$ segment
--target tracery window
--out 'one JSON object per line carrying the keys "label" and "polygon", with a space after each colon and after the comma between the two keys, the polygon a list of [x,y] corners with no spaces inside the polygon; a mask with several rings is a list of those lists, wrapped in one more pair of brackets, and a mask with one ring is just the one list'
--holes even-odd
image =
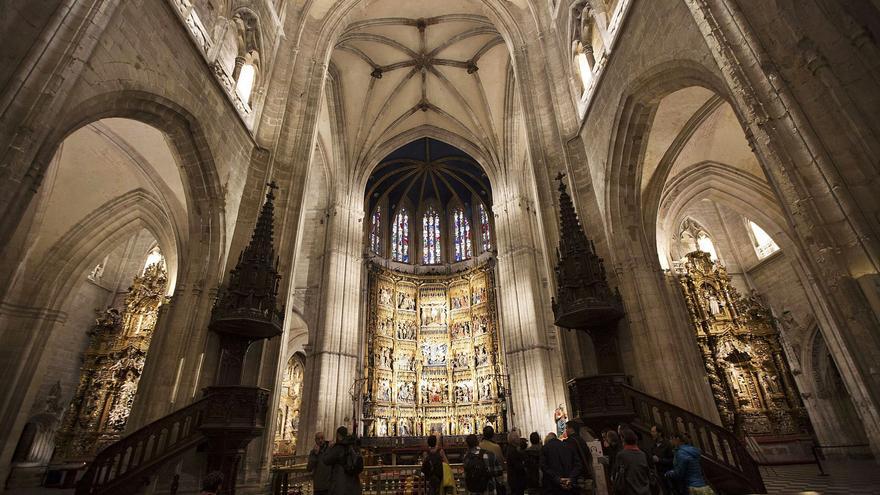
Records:
{"label": "tracery window", "polygon": [[759,260],[761,260],[780,250],[779,246],[775,242],[763,229],[752,221],[748,220],[747,222],[752,238],[755,251]]}
{"label": "tracery window", "polygon": [[423,217],[422,222],[423,258],[423,264],[435,264],[440,263],[441,259],[440,252],[441,248],[440,217],[433,206],[429,206]]}
{"label": "tracery window", "polygon": [[406,263],[409,263],[409,217],[406,209],[402,207],[396,215],[392,229],[392,238],[391,242],[392,256],[393,260]]}
{"label": "tracery window", "polygon": [[256,77],[256,68],[253,64],[247,63],[242,66],[236,85],[236,91],[244,104],[249,104],[250,99]]}
{"label": "tracery window", "polygon": [[453,213],[454,251],[454,259],[456,262],[468,259],[473,256],[470,222],[463,209],[457,208]]}
{"label": "tracery window", "polygon": [[492,249],[491,239],[489,219],[487,210],[484,204],[480,202],[479,208],[481,231],[481,247],[483,252],[488,251]]}
{"label": "tracery window", "polygon": [[371,220],[370,241],[371,251],[375,254],[380,255],[382,254],[381,219],[381,205],[375,208]]}

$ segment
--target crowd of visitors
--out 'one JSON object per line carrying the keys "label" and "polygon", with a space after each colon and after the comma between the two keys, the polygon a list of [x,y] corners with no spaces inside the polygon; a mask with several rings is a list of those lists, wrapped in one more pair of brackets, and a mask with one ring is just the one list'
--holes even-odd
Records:
{"label": "crowd of visitors", "polygon": [[[486,425],[480,437],[472,433],[466,437],[467,451],[462,460],[464,476],[464,495],[577,495],[595,493],[596,474],[594,470],[593,454],[587,443],[596,440],[595,434],[574,419],[566,423],[562,438],[550,431],[543,441],[537,432],[532,432],[527,440],[515,429],[510,431],[503,449],[496,441],[494,428]],[[642,439],[635,428],[621,424],[617,429],[601,432],[602,455],[599,459],[609,495],[711,495],[715,493],[705,479],[700,462],[701,453],[683,433],[674,433],[668,440],[660,426],[650,428],[650,438]],[[349,435],[346,427],[338,427],[334,445],[325,441],[322,433],[316,434],[314,446],[309,454],[308,469],[313,475],[313,490],[316,495],[361,494],[360,474],[364,466],[355,438]],[[439,435],[430,435],[421,468],[429,495],[456,494],[456,481]]]}

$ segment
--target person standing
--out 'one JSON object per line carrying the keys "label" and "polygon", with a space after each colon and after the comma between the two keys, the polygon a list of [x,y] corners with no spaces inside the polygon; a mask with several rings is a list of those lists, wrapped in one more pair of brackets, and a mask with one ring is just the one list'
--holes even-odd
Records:
{"label": "person standing", "polygon": [[524,453],[526,480],[526,486],[525,493],[529,495],[536,495],[540,493],[541,485],[541,453],[542,447],[540,435],[536,432],[532,432],[529,438],[530,444]]}
{"label": "person standing", "polygon": [[475,434],[471,434],[466,437],[466,442],[468,449],[463,461],[465,480],[467,495],[498,495],[497,488],[501,481],[503,470],[497,457],[493,452],[481,448],[479,439]]}
{"label": "person standing", "polygon": [[525,449],[522,444],[523,440],[521,439],[518,431],[514,428],[508,435],[508,442],[506,446],[507,475],[508,489],[509,495],[524,495],[526,487],[526,480]]}
{"label": "person standing", "polygon": [[676,433],[671,436],[671,443],[675,450],[673,468],[665,473],[666,477],[672,480],[676,487],[681,487],[682,491],[691,495],[711,495],[715,493],[705,480],[700,460],[701,456],[700,449],[690,444],[689,438],[684,433]]}
{"label": "person standing", "polygon": [[622,430],[623,448],[616,455],[615,464],[615,470],[612,474],[612,483],[615,495],[650,495],[650,483],[649,466],[647,456],[638,446],[638,437],[633,430],[629,429]]}
{"label": "person standing", "polygon": [[572,450],[576,461],[581,465],[582,480],[586,481],[594,479],[592,457],[592,453],[581,435],[581,427],[583,426],[578,420],[571,420],[566,423],[566,438],[564,443],[568,448]]}
{"label": "person standing", "polygon": [[438,436],[432,435],[427,439],[428,447],[422,467],[422,471],[425,476],[429,494],[436,494],[440,493],[443,480],[443,463],[448,462],[444,451],[438,444]]}
{"label": "person standing", "polygon": [[327,495],[330,486],[332,468],[323,462],[324,457],[329,448],[329,442],[325,441],[323,432],[317,432],[315,435],[315,446],[310,450],[308,458],[307,470],[312,474],[313,480],[313,490],[315,495]]}
{"label": "person standing", "polygon": [[490,425],[486,425],[483,429],[483,438],[479,443],[479,447],[494,454],[498,462],[502,469],[502,476],[496,487],[497,493],[500,495],[505,495],[506,491],[503,478],[506,464],[506,460],[501,448],[494,440],[494,428]]}
{"label": "person standing", "polygon": [[652,441],[648,454],[653,462],[661,490],[667,495],[674,495],[676,492],[670,483],[670,480],[665,477],[664,474],[673,468],[674,451],[670,443],[665,437],[664,433],[661,427],[654,425],[650,431]]}
{"label": "person standing", "polygon": [[567,446],[553,434],[546,442],[541,451],[542,486],[545,494],[550,495],[571,495],[582,474],[582,463],[575,456],[575,451]]}
{"label": "person standing", "polygon": [[354,438],[350,437],[346,426],[340,426],[336,432],[336,443],[328,449],[323,459],[324,463],[332,468],[330,485],[328,495],[361,495],[361,487],[359,475],[363,468],[363,459],[357,449]]}

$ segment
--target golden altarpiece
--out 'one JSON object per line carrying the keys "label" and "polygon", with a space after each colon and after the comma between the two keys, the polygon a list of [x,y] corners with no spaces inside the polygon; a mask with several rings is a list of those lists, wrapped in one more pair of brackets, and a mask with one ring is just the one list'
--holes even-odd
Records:
{"label": "golden altarpiece", "polygon": [[123,309],[109,308],[100,313],[93,328],[89,332],[89,345],[84,355],[78,387],[69,407],[65,412],[58,435],[58,446],[54,457],[60,460],[90,459],[105,446],[117,441],[123,434],[156,324],[160,307],[166,300],[167,275],[164,260],[146,266],[142,275],[135,278],[126,296]]}
{"label": "golden altarpiece", "polygon": [[676,264],[676,271],[696,333],[698,345],[703,357],[714,398],[724,425],[739,436],[786,435],[806,432],[809,428],[807,417],[785,358],[775,320],[757,297],[743,298],[733,286],[724,266],[713,261],[708,252],[697,251],[687,254],[681,262]]}
{"label": "golden altarpiece", "polygon": [[463,435],[477,432],[489,423],[499,431],[505,431],[506,416],[505,391],[494,294],[494,277],[491,262],[453,275],[426,275],[406,274],[371,265],[369,280],[369,309],[365,363],[366,391],[364,399],[364,422],[369,436],[419,436],[437,432],[448,435]]}
{"label": "golden altarpiece", "polygon": [[281,391],[276,416],[276,423],[273,455],[291,455],[295,454],[297,436],[299,429],[299,423],[303,384],[304,370],[304,359],[301,353],[295,353],[289,359],[282,376],[281,385]]}

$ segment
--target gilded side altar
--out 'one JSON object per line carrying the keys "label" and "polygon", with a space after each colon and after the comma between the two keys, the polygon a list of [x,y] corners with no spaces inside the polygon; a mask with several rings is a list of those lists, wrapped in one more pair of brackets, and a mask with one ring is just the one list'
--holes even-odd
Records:
{"label": "gilded side altar", "polygon": [[709,253],[696,251],[687,255],[676,269],[678,277],[695,330],[698,345],[703,357],[711,388],[724,426],[741,437],[745,435],[786,435],[809,431],[808,419],[785,358],[775,320],[757,297],[743,298],[730,283],[730,278],[724,266],[711,260]]}
{"label": "gilded side altar", "polygon": [[369,426],[368,435],[376,437],[426,435],[436,431],[450,436],[475,433],[490,423],[499,431],[505,430],[506,395],[494,295],[494,276],[490,264],[452,275],[415,275],[396,272],[372,265],[369,278],[369,311],[365,362],[366,391],[364,395],[364,423]]}
{"label": "gilded side altar", "polygon": [[124,432],[157,320],[160,306],[164,303],[167,280],[164,260],[146,267],[142,275],[135,278],[125,300],[122,311],[111,307],[100,314],[89,334],[90,340],[83,359],[77,391],[62,420],[55,457],[60,460],[75,460],[91,458],[101,449],[119,439]]}

